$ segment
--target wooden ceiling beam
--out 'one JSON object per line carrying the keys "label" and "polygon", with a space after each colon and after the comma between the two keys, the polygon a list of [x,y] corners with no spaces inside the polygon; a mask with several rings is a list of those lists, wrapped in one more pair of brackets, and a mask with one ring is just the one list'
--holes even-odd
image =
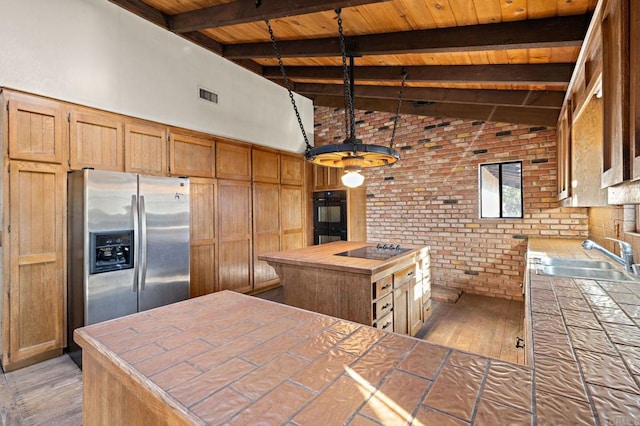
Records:
{"label": "wooden ceiling beam", "polygon": [[[458,103],[515,106],[526,106],[542,108],[560,109],[565,95],[563,91],[498,90],[452,89],[422,87],[405,87],[403,93],[403,100],[411,100],[450,103]],[[344,86],[340,84],[296,83],[293,90],[298,93],[305,96],[323,95],[344,97]],[[398,99],[399,93],[399,86],[355,85],[354,92],[356,97],[379,99]]]}
{"label": "wooden ceiling beam", "polygon": [[[401,109],[401,114],[408,114],[435,117],[449,117],[485,121],[502,122],[523,124],[540,125],[555,127],[559,114],[559,110],[553,109],[524,107],[465,104],[429,103],[419,102],[403,102]],[[396,114],[397,108],[397,101],[384,99],[356,98],[354,101],[355,109],[387,112]],[[319,95],[312,97],[314,105],[336,108],[344,108],[344,99],[339,97]],[[399,126],[403,122],[399,120]]]}
{"label": "wooden ceiling beam", "polygon": [[112,3],[119,6],[124,9],[163,28],[167,29],[169,28],[167,16],[160,11],[152,7],[140,0],[108,0]]}
{"label": "wooden ceiling beam", "polygon": [[[571,77],[574,65],[570,64],[501,64],[499,65],[460,65],[442,66],[438,65],[422,66],[356,66],[354,73],[356,80],[399,82],[405,69],[407,73],[407,81],[424,82],[475,83],[530,84],[543,84],[555,86],[565,89]],[[292,79],[300,79],[343,80],[343,68],[338,66],[333,67],[311,66],[294,66],[285,68],[287,76]],[[263,67],[263,76],[270,79],[283,79],[279,67]]]}
{"label": "wooden ceiling beam", "polygon": [[[355,56],[419,53],[437,53],[561,47],[579,47],[582,43],[592,15],[582,15],[500,23],[402,32],[386,33],[346,37],[347,54]],[[341,55],[339,38],[331,38],[279,41],[278,46],[282,57],[328,57]],[[271,58],[275,56],[271,42],[228,45],[225,46],[223,56],[230,59],[249,58]]]}
{"label": "wooden ceiling beam", "polygon": [[174,32],[179,33],[253,22],[269,19],[283,18],[342,8],[389,1],[390,0],[318,0],[310,1],[288,0],[267,0],[263,2],[254,0],[237,0],[232,2],[195,10],[174,15],[168,17],[169,29]]}

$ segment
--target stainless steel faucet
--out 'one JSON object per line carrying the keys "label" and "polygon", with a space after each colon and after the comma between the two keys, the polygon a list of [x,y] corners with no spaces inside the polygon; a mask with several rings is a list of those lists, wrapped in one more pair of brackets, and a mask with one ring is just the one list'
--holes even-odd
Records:
{"label": "stainless steel faucet", "polygon": [[624,241],[607,237],[605,238],[618,243],[620,251],[620,256],[619,256],[594,242],[594,241],[587,239],[582,243],[582,247],[589,250],[591,249],[595,249],[601,252],[622,265],[627,273],[636,273],[634,266],[633,253],[632,245]]}

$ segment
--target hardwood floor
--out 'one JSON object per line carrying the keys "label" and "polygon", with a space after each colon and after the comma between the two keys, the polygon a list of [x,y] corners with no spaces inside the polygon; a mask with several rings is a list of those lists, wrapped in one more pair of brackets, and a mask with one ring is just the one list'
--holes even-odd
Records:
{"label": "hardwood floor", "polygon": [[416,336],[428,341],[466,351],[480,354],[524,365],[524,350],[515,348],[516,337],[523,335],[524,303],[520,302],[475,295],[464,293],[456,304],[433,302],[433,313]]}
{"label": "hardwood floor", "polygon": [[82,378],[81,371],[66,354],[62,356],[11,372],[2,375],[0,382],[0,425],[44,425],[69,426],[82,424]]}
{"label": "hardwood floor", "polygon": [[[420,331],[417,337],[436,343],[517,363],[524,363],[524,354],[522,349],[515,349],[515,338],[522,335],[523,317],[523,303],[467,294],[463,294],[456,304],[434,302],[432,315]],[[9,373],[3,374],[0,378],[0,426],[9,425],[80,425],[82,421],[82,379],[80,370],[67,355],[63,356]],[[256,296],[278,302],[283,300],[282,290],[278,288]]]}

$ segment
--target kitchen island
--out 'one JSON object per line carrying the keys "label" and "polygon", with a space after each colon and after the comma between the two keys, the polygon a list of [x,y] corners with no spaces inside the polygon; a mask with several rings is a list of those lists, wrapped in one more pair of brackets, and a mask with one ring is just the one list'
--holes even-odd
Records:
{"label": "kitchen island", "polygon": [[260,255],[259,259],[265,261],[275,269],[283,287],[285,304],[403,334],[415,335],[431,312],[431,294],[428,247],[412,245],[378,247],[376,243],[337,241],[331,243]]}
{"label": "kitchen island", "polygon": [[[497,424],[535,424],[536,410],[532,403],[533,381],[529,368],[451,349],[416,339],[245,295],[224,291],[75,330],[75,339],[83,349],[83,425],[190,424],[225,424],[234,425],[267,424],[331,425],[352,424],[388,425],[401,424]],[[552,408],[557,424],[568,424],[574,419]]]}

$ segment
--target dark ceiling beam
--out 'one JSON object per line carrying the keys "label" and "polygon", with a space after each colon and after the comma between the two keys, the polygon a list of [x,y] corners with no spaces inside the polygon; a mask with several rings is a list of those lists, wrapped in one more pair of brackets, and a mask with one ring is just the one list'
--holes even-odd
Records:
{"label": "dark ceiling beam", "polygon": [[[403,91],[403,100],[417,100],[448,103],[459,103],[516,106],[528,106],[542,108],[560,109],[565,95],[565,91],[497,90],[451,89],[424,87],[405,87]],[[293,91],[305,96],[323,95],[344,97],[344,84],[295,83]],[[399,86],[355,85],[354,92],[356,97],[380,99],[398,99],[399,93]]]}
{"label": "dark ceiling beam", "polygon": [[[540,125],[555,127],[559,114],[559,110],[540,108],[467,104],[426,103],[422,102],[403,102],[401,109],[401,114],[408,114],[435,117],[451,117],[465,119],[523,124]],[[363,98],[356,98],[354,104],[356,109],[371,111],[378,111],[396,113],[397,109],[397,101],[391,100]],[[344,99],[333,96],[324,96],[320,95],[312,98],[315,105],[336,108],[344,108]],[[397,125],[402,126],[401,118]]]}
{"label": "dark ceiling beam", "polygon": [[[591,19],[591,14],[582,15],[469,26],[354,36],[345,39],[348,53],[354,56],[423,53],[461,52],[495,50],[564,47],[580,47]],[[330,38],[283,41],[278,42],[278,47],[283,57],[325,57],[341,55],[339,38]],[[270,58],[275,56],[271,42],[228,45],[225,46],[223,56],[230,59],[249,58]]]}
{"label": "dark ceiling beam", "polygon": [[317,0],[311,1],[289,0],[267,0],[263,2],[254,0],[237,0],[232,2],[195,10],[174,15],[168,17],[169,29],[174,32],[179,33],[253,22],[269,19],[283,18],[348,7],[388,1],[390,0]]}
{"label": "dark ceiling beam", "polygon": [[117,5],[126,10],[163,28],[168,29],[168,23],[167,16],[160,11],[148,5],[140,0],[108,0],[112,3]]}
{"label": "dark ceiling beam", "polygon": [[[499,65],[460,65],[442,66],[438,65],[422,66],[356,66],[354,73],[356,81],[360,80],[377,81],[400,81],[404,69],[407,71],[407,81],[424,82],[475,83],[538,84],[554,85],[565,89],[569,81],[574,68],[573,64],[503,64]],[[286,74],[293,79],[314,79],[343,81],[343,68],[338,66],[331,67],[313,66],[292,66],[286,68]],[[263,67],[263,76],[270,79],[283,79],[279,67]]]}

